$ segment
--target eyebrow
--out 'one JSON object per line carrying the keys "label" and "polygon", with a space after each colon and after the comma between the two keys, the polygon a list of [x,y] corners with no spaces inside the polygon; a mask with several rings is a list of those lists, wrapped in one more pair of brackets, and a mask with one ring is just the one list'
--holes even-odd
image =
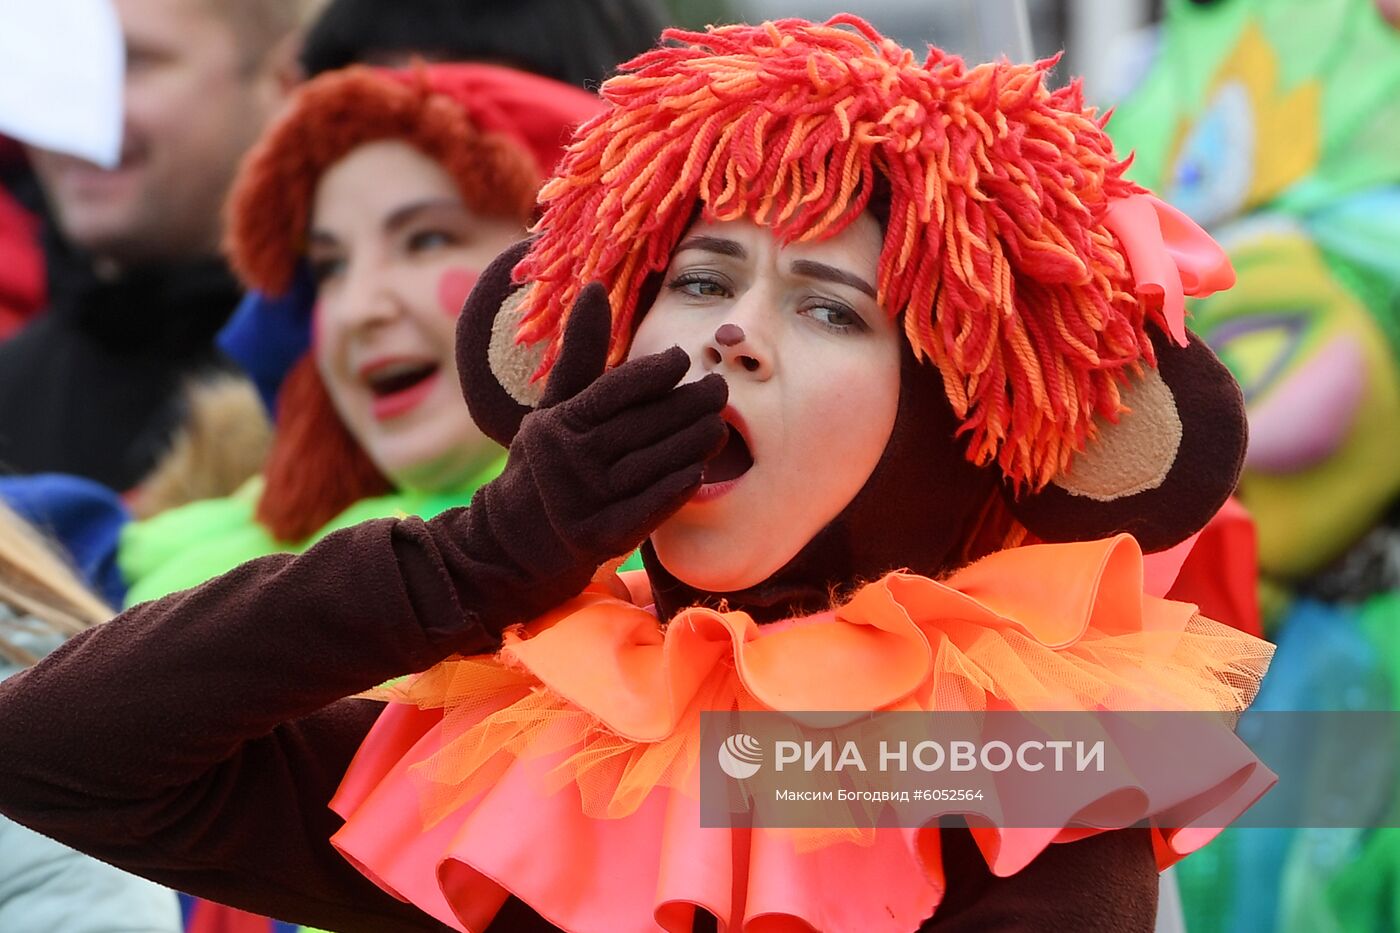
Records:
{"label": "eyebrow", "polygon": [[391,212],[383,221],[382,226],[387,231],[392,232],[408,224],[420,214],[431,210],[445,208],[462,209],[462,202],[453,198],[432,198],[406,204]]}
{"label": "eyebrow", "polygon": [[873,299],[877,299],[877,292],[871,284],[854,274],[839,268],[815,261],[798,259],[793,261],[791,268],[794,273],[805,277],[849,286],[865,294]]}
{"label": "eyebrow", "polygon": [[[871,284],[854,274],[836,267],[810,260],[794,260],[790,268],[795,274],[813,279],[841,284],[854,288],[873,299],[877,299],[877,292]],[[676,252],[692,249],[701,250],[740,259],[748,258],[746,251],[740,243],[725,238],[697,235],[684,241],[677,247]]]}
{"label": "eyebrow", "polygon": [[[462,202],[452,198],[430,198],[403,205],[390,212],[381,223],[381,227],[388,233],[392,233],[409,224],[422,213],[438,209],[462,209]],[[334,243],[339,241],[334,234],[313,227],[308,236],[309,243]]]}
{"label": "eyebrow", "polygon": [[741,244],[733,240],[717,237],[699,235],[688,238],[677,247],[676,252],[695,249],[719,254],[739,259],[747,259],[747,252]]}

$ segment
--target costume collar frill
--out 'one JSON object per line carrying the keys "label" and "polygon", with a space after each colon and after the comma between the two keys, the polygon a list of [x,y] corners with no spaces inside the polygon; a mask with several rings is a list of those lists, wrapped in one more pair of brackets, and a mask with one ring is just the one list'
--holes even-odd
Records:
{"label": "costume collar frill", "polygon": [[[1143,558],[1135,540],[1125,535],[1088,543],[1025,546],[995,554],[941,581],[897,572],[864,587],[850,602],[825,614],[759,627],[745,613],[687,609],[663,627],[646,607],[645,581],[631,580],[632,600],[597,586],[508,637],[496,657],[455,657],[390,688],[391,702],[355,758],[332,805],[347,820],[332,842],[381,887],[458,930],[483,931],[510,894],[562,929],[581,931],[690,931],[695,904],[718,916],[724,929],[811,930],[911,931],[934,912],[945,889],[937,826],[820,833],[804,830],[701,828],[697,761],[700,710],[1242,710],[1251,701],[1271,655],[1266,643],[1199,616],[1194,606],[1145,595]],[[1163,867],[1200,846],[1231,821],[1269,788],[1275,778],[1221,722],[1212,748],[1194,747],[1189,757],[1158,740],[1114,748],[1132,762],[1133,783],[1078,780],[1052,829],[973,829],[990,871],[1002,877],[1017,873],[1048,845],[1092,834],[1076,824],[1111,798],[1121,818],[1124,799],[1152,826],[1157,860]]]}

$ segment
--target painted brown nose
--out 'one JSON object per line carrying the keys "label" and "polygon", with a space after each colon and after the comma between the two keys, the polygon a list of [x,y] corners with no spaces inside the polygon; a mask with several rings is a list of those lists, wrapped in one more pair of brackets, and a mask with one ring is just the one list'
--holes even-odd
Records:
{"label": "painted brown nose", "polygon": [[725,323],[720,326],[715,333],[714,338],[717,343],[725,347],[733,347],[743,342],[746,338],[745,332],[737,325],[730,323]]}

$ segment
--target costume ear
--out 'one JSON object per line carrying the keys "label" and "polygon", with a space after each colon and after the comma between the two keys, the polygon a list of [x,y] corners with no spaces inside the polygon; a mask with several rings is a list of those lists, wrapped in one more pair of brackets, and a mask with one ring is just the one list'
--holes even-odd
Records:
{"label": "costume ear", "polygon": [[1089,540],[1126,532],[1135,536],[1145,552],[1158,551],[1173,546],[1205,526],[1235,488],[1243,463],[1247,439],[1245,408],[1238,385],[1202,340],[1190,334],[1188,346],[1181,347],[1153,328],[1152,338],[1159,365],[1123,390],[1124,410],[1116,424],[1101,420],[1099,437],[1074,458],[1068,470],[1038,493],[1007,497],[1013,515],[1037,537],[1050,542]]}
{"label": "costume ear", "polygon": [[532,382],[530,378],[539,366],[544,349],[544,343],[535,348],[519,345],[515,339],[526,288],[512,282],[512,270],[528,251],[531,242],[527,240],[512,246],[495,259],[480,277],[467,300],[458,321],[456,355],[461,388],[472,418],[486,435],[504,446],[509,446],[522,420],[538,402],[543,390],[543,382]]}

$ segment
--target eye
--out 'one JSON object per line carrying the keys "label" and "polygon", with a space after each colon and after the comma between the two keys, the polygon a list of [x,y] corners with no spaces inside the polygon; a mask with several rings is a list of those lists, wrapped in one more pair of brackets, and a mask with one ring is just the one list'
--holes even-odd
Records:
{"label": "eye", "polygon": [[722,298],[730,296],[729,282],[715,273],[701,272],[687,272],[676,277],[666,286],[670,290],[690,298],[701,299]]}
{"label": "eye", "polygon": [[169,50],[145,45],[129,45],[126,50],[125,65],[126,71],[133,74],[149,71],[170,63],[173,57]]}
{"label": "eye", "polygon": [[345,260],[338,256],[313,256],[308,258],[307,263],[312,278],[318,287],[330,279],[341,274],[345,267]]}
{"label": "eye", "polygon": [[1231,82],[1220,89],[1186,136],[1166,181],[1168,199],[1199,222],[1208,225],[1238,212],[1245,204],[1254,180],[1253,154],[1256,142],[1255,112],[1247,88],[1239,82]]}
{"label": "eye", "polygon": [[854,310],[840,303],[826,300],[812,304],[803,309],[802,313],[828,329],[839,332],[863,331],[867,329],[864,321]]}
{"label": "eye", "polygon": [[459,242],[459,238],[450,232],[440,229],[432,228],[418,231],[410,235],[407,242],[407,248],[410,253],[426,252],[455,245]]}
{"label": "eye", "polygon": [[1270,388],[1287,369],[1299,346],[1305,331],[1307,318],[1301,313],[1280,313],[1237,319],[1223,324],[1210,334],[1207,341],[1239,383],[1247,401],[1255,399]]}

